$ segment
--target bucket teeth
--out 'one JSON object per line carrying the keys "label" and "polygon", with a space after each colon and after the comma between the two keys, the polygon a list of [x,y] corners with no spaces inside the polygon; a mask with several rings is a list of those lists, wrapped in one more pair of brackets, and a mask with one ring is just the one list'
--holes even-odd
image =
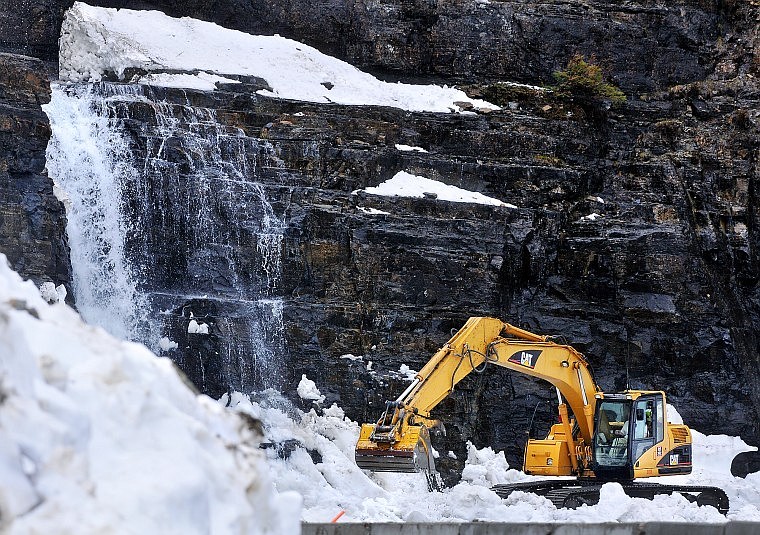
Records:
{"label": "bucket teeth", "polygon": [[412,473],[420,470],[415,464],[413,457],[406,457],[390,455],[376,455],[372,454],[366,455],[357,453],[355,457],[357,466],[362,469],[378,472],[401,472]]}

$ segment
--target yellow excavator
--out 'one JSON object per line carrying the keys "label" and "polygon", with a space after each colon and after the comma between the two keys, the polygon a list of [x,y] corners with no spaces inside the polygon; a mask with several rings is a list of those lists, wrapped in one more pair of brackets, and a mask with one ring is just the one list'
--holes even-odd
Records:
{"label": "yellow excavator", "polygon": [[558,507],[572,507],[597,503],[602,483],[610,481],[620,482],[627,495],[652,499],[655,495],[678,493],[697,504],[714,506],[724,514],[729,510],[728,498],[723,490],[715,487],[634,482],[638,478],[692,473],[692,442],[688,426],[668,422],[666,397],[663,391],[628,390],[618,393],[606,393],[599,390],[585,357],[571,346],[552,341],[551,337],[532,333],[494,318],[473,316],[427,363],[404,392],[394,401],[386,401],[386,409],[376,424],[362,424],[355,454],[358,467],[374,471],[425,472],[432,489],[437,478],[429,432],[441,423],[431,417],[431,411],[454,390],[455,385],[472,372],[493,364],[548,381],[557,389],[559,420],[544,439],[529,439],[525,449],[523,471],[527,474],[546,476],[577,476],[573,479],[551,479],[494,486],[493,490],[503,498],[517,490],[544,495]]}

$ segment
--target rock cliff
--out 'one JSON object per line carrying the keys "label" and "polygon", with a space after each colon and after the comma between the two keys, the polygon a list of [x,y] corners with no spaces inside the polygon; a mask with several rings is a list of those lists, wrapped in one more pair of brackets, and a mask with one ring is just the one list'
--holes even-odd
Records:
{"label": "rock cliff", "polygon": [[45,152],[50,134],[49,120],[40,107],[50,100],[50,83],[41,60],[0,52],[0,248],[15,270],[38,283],[51,281],[58,285],[70,282],[71,275],[64,231],[65,214],[62,204],[54,197],[52,183],[45,173]]}
{"label": "rock cliff", "polygon": [[[755,442],[759,431],[750,424],[757,413],[756,332],[758,319],[756,241],[756,92],[721,98],[731,87],[712,88],[710,115],[697,114],[702,86],[676,88],[650,101],[630,102],[621,109],[591,114],[577,103],[530,90],[499,112],[471,115],[410,113],[384,108],[358,108],[277,101],[249,94],[220,91],[213,94],[154,89],[147,96],[175,119],[169,139],[161,132],[154,105],[126,100],[120,109],[139,161],[164,170],[163,177],[149,172],[142,187],[155,193],[148,212],[136,201],[131,218],[144,221],[133,245],[147,293],[157,294],[170,336],[180,344],[172,354],[196,383],[212,395],[245,386],[239,358],[229,359],[230,342],[246,343],[244,296],[263,295],[254,275],[264,268],[251,262],[262,236],[245,224],[260,208],[237,208],[229,199],[250,199],[250,181],[258,182],[284,228],[280,247],[281,275],[267,296],[281,300],[286,360],[267,369],[286,389],[306,373],[354,419],[372,419],[405,384],[402,364],[417,370],[469,315],[495,315],[538,332],[563,335],[588,356],[602,389],[664,388],[687,422],[705,433],[738,433]],[[544,420],[550,418],[552,393],[548,387],[496,369],[465,382],[443,409],[450,433],[440,447],[462,453],[464,439],[505,449],[512,464],[519,462],[524,433],[537,402]],[[223,177],[209,180],[207,212],[234,229],[226,238],[212,229],[215,244],[226,251],[208,268],[197,270],[198,255],[193,247],[162,253],[163,242],[184,243],[198,232],[180,216],[166,217],[195,197],[175,184],[193,183],[195,170],[182,163],[192,148],[182,143],[199,129],[198,113],[213,109],[216,146],[199,149],[245,156],[248,166],[241,184],[231,186]],[[465,205],[437,200],[380,197],[356,191],[385,181],[401,169],[499,198],[518,208]],[[211,337],[187,332],[189,312],[211,326]],[[206,277],[216,296],[182,298],[200,292]],[[398,150],[396,144],[423,147],[427,152]],[[213,161],[211,152],[197,160]]]}
{"label": "rock cliff", "polygon": [[[730,36],[742,3],[731,0],[681,0],[674,2],[647,0],[616,2],[600,1],[526,2],[514,0],[499,1],[443,2],[428,0],[365,1],[323,0],[317,2],[294,0],[273,3],[267,0],[210,1],[145,0],[138,8],[155,8],[174,16],[190,15],[249,33],[266,34],[277,33],[305,42],[362,68],[397,76],[437,76],[460,82],[501,79],[531,83],[551,81],[551,73],[565,64],[569,55],[578,52],[587,56],[595,55],[609,70],[615,82],[628,92],[646,91],[706,79],[722,57],[716,53],[717,42]],[[121,0],[97,0],[96,4],[109,7],[127,7]]]}

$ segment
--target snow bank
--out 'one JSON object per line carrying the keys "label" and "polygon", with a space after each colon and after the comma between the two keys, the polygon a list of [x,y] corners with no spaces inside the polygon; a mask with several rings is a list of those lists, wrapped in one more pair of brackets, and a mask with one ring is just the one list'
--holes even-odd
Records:
{"label": "snow bank", "polygon": [[204,396],[196,396],[181,380],[169,359],[158,358],[141,345],[118,341],[101,329],[85,325],[76,313],[63,304],[48,305],[31,282],[24,282],[8,267],[5,255],[0,255],[0,474],[0,533],[297,533],[299,498],[294,495],[277,495],[267,477],[263,455],[257,447],[260,437],[246,421]]}
{"label": "snow bank", "polygon": [[[477,449],[471,444],[467,445],[468,455],[460,483],[439,493],[428,493],[425,478],[420,474],[371,473],[360,470],[354,462],[354,448],[359,432],[358,424],[348,419],[336,405],[323,410],[300,411],[274,391],[268,391],[256,401],[237,393],[220,401],[260,419],[264,423],[266,440],[274,444],[291,444],[289,448],[267,448],[271,477],[279,491],[295,491],[303,496],[303,520],[311,522],[328,522],[340,512],[346,511],[340,522],[460,522],[483,521],[507,522],[618,522],[670,521],[722,523],[727,521],[715,508],[698,506],[679,496],[659,496],[653,501],[628,497],[617,483],[603,486],[598,506],[583,506],[576,510],[556,509],[549,499],[517,491],[504,501],[489,489],[495,484],[541,479],[510,468],[502,452],[494,452],[491,448]],[[726,489],[732,502],[728,519],[760,521],[760,474],[752,474],[745,480],[733,478],[727,468],[736,451],[750,448],[737,439],[709,437],[695,433],[695,470],[693,475],[661,478],[671,483],[710,484]],[[704,450],[713,450],[713,456],[703,456]]]}
{"label": "snow bank", "polygon": [[420,176],[401,171],[390,179],[374,187],[370,187],[363,190],[367,193],[384,196],[415,197],[419,198],[433,194],[437,199],[455,202],[463,202],[515,208],[517,207],[494,198],[486,196],[478,192],[473,192]]}
{"label": "snow bank", "polygon": [[256,76],[266,80],[273,91],[261,90],[260,94],[283,98],[315,102],[331,102],[353,105],[382,105],[417,111],[449,112],[461,110],[454,102],[466,102],[475,107],[494,109],[499,108],[484,101],[471,99],[460,90],[432,85],[393,84],[380,81],[348,64],[301,43],[278,36],[255,36],[221,27],[214,24],[188,18],[175,19],[157,11],[120,10],[94,7],[78,2],[68,11],[63,23],[60,44],[60,76],[63,81],[97,81],[111,72],[123,79],[126,69],[139,69],[149,73],[145,83],[213,90],[216,82],[230,82],[227,76],[235,75]]}

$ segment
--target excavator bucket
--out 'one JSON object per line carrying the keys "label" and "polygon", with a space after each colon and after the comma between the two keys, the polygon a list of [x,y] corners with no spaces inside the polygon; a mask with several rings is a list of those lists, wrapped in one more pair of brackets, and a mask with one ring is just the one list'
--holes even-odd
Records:
{"label": "excavator bucket", "polygon": [[398,472],[417,472],[422,471],[429,474],[435,471],[432,449],[428,429],[423,426],[416,425],[407,427],[403,435],[392,441],[379,440],[373,439],[376,424],[363,424],[361,430],[355,453],[356,464],[361,468],[373,471]]}

